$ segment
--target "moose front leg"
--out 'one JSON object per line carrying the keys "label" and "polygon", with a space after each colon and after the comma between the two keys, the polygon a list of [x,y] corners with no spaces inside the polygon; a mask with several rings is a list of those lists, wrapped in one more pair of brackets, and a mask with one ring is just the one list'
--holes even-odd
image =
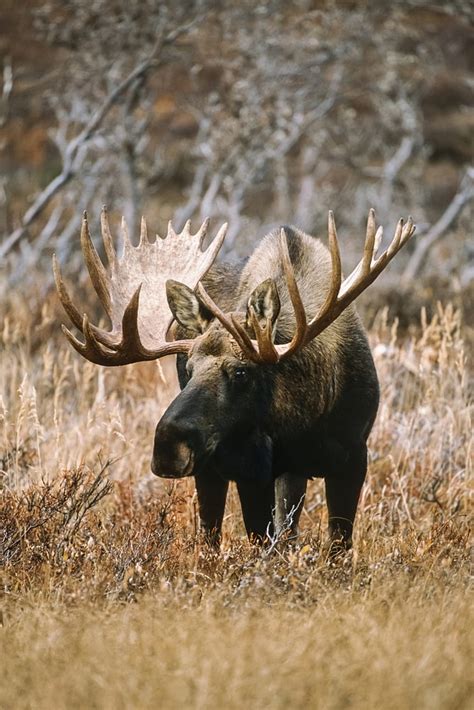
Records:
{"label": "moose front leg", "polygon": [[292,475],[288,473],[279,476],[275,481],[275,530],[278,535],[287,530],[293,536],[297,534],[299,521],[304,502],[307,484],[307,478],[302,476]]}
{"label": "moose front leg", "polygon": [[220,546],[221,538],[222,525],[228,488],[228,481],[226,481],[216,474],[210,473],[206,473],[196,476],[195,481],[198,500],[201,529],[204,534],[206,541],[212,546],[217,548]]}
{"label": "moose front leg", "polygon": [[361,490],[365,478],[367,466],[367,450],[365,445],[358,450],[351,452],[343,471],[329,474],[325,480],[326,496],[328,511],[328,523],[331,547],[329,552],[333,555],[350,549],[352,545],[352,535],[354,522]]}
{"label": "moose front leg", "polygon": [[269,533],[273,534],[272,523],[272,515],[274,504],[274,485],[272,480],[268,483],[262,486],[259,482],[247,481],[237,481],[237,487],[240,500],[245,527],[249,539],[253,542],[261,543],[266,539]]}

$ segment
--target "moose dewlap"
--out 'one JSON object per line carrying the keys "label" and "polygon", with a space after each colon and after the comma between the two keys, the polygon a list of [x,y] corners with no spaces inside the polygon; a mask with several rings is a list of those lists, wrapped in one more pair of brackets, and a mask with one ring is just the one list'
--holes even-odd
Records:
{"label": "moose dewlap", "polygon": [[377,257],[383,228],[376,229],[374,211],[370,209],[362,259],[350,275],[343,280],[340,254],[333,214],[328,219],[329,250],[322,242],[288,226],[266,235],[244,266],[214,263],[227,231],[224,224],[206,250],[201,249],[210,221],[206,220],[196,234],[191,234],[189,221],[179,234],[169,225],[167,237],[150,242],[143,219],[138,247],[132,246],[123,220],[123,252],[117,258],[105,210],[101,216],[102,235],[109,268],[105,268],[91,240],[86,214],[82,223],[81,244],[92,283],[113,325],[109,332],[94,325],[73,305],[55,258],[53,263],[58,295],[70,319],[83,336],[82,342],[63,326],[67,339],[82,356],[99,365],[116,366],[176,354],[181,391],[157,423],[151,466],[155,475],[168,478],[195,477],[202,527],[211,544],[219,543],[229,480],[236,481],[248,537],[259,540],[284,530],[296,533],[308,479],[317,476],[325,479],[330,535],[335,548],[350,546],[356,509],[367,466],[367,440],[377,412],[379,396],[378,381],[367,338],[351,302],[373,282],[416,230],[413,222],[400,220],[389,247]]}

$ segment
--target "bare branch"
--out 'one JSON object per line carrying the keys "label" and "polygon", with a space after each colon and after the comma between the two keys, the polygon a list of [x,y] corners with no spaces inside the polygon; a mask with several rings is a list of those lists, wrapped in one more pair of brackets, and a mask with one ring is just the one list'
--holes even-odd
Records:
{"label": "bare branch", "polygon": [[398,148],[392,157],[386,163],[383,169],[381,186],[379,196],[379,207],[384,218],[388,219],[392,208],[394,188],[395,182],[399,173],[403,166],[409,159],[413,151],[415,144],[415,138],[412,136],[404,136]]}
{"label": "bare branch", "polygon": [[402,278],[402,286],[406,288],[413,279],[418,275],[425,263],[429,251],[443,236],[446,231],[456,219],[464,207],[474,196],[474,167],[469,167],[463,177],[460,184],[460,188],[445,211],[439,219],[418,243],[404,271]]}
{"label": "bare branch", "polygon": [[396,177],[406,161],[408,160],[412,152],[415,142],[413,136],[404,136],[399,147],[393,156],[386,164],[383,171],[383,176],[384,180],[393,183]]}
{"label": "bare branch", "polygon": [[209,166],[203,162],[197,167],[192,184],[190,189],[188,201],[185,205],[176,211],[174,219],[178,229],[182,228],[185,222],[191,218],[200,205],[205,181],[209,171]]}
{"label": "bare branch", "polygon": [[317,201],[315,198],[315,181],[314,174],[318,155],[318,151],[312,146],[308,146],[304,149],[302,163],[302,175],[295,208],[295,224],[297,224],[304,230],[311,230],[311,219],[314,212],[314,206]]}
{"label": "bare branch", "polygon": [[13,88],[13,71],[10,57],[6,57],[4,60],[3,73],[3,82],[2,91],[0,97],[0,126],[4,125],[8,117],[10,96]]}
{"label": "bare branch", "polygon": [[149,56],[144,60],[117,86],[109,93],[101,105],[92,116],[82,131],[69,144],[64,155],[62,171],[47,186],[37,197],[22,219],[22,224],[7,237],[0,248],[0,260],[6,255],[24,235],[27,229],[42,212],[59,190],[77,173],[85,154],[82,150],[98,130],[112,107],[125,92],[148,72],[152,68],[156,68],[161,62],[158,56],[164,47],[175,42],[178,37],[192,29],[202,18],[201,16],[182,26],[164,36],[160,33]]}
{"label": "bare branch", "polygon": [[[263,549],[262,557],[266,558],[270,556],[276,548],[282,539],[286,538],[287,534],[292,531],[294,518],[296,514],[303,504],[305,497],[303,494],[296,505],[292,505],[291,509],[287,513],[285,519],[280,527],[275,529],[275,531],[272,535],[271,528],[271,524],[267,525],[266,535],[269,541],[269,546]],[[273,510],[273,518],[275,522],[275,510]]]}

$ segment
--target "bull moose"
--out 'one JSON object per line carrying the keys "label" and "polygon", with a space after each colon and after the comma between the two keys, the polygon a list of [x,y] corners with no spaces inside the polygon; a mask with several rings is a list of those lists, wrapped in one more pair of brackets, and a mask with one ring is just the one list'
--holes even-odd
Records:
{"label": "bull moose", "polygon": [[153,473],[164,478],[195,477],[202,529],[213,544],[219,544],[229,480],[236,482],[248,537],[263,541],[270,530],[281,530],[291,511],[290,530],[296,533],[308,478],[324,477],[332,545],[350,547],[357,505],[367,466],[367,439],[375,419],[379,398],[378,379],[366,336],[352,302],[372,283],[416,230],[411,218],[399,221],[389,247],[377,258],[383,228],[376,228],[374,211],[370,209],[362,260],[344,280],[333,212],[328,217],[328,249],[322,242],[293,227],[283,227],[266,235],[243,266],[215,262],[228,225],[223,225],[206,250],[202,248],[210,220],[206,220],[195,235],[187,222],[180,234],[169,224],[167,236],[150,241],[142,218],[139,245],[133,247],[123,220],[123,254],[117,258],[105,209],[101,217],[102,238],[110,269],[106,270],[91,240],[86,213],[81,226],[81,245],[93,286],[111,321],[111,332],[94,325],[73,305],[54,257],[54,271],[59,298],[72,322],[84,336],[81,342],[63,325],[68,341],[85,358],[102,366],[117,366],[176,354],[180,392],[157,423],[151,466]]}

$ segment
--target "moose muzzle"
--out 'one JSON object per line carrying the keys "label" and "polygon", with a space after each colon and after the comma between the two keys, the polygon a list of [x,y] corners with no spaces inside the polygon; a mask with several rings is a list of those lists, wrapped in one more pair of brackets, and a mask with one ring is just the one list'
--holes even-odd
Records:
{"label": "moose muzzle", "polygon": [[194,447],[189,439],[189,432],[185,431],[176,423],[166,422],[162,420],[156,428],[153,455],[151,465],[151,469],[154,474],[160,477],[167,478],[179,478],[192,475],[194,471],[195,457]]}

